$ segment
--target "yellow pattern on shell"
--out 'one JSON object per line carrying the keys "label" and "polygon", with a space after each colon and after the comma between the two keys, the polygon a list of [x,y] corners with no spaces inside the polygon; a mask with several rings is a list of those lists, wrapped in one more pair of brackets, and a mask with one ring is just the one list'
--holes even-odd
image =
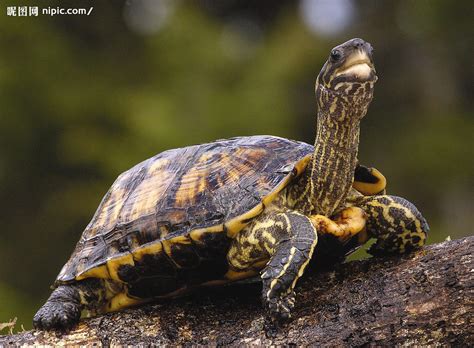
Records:
{"label": "yellow pattern on shell", "polygon": [[127,253],[120,256],[109,259],[106,264],[111,279],[117,281],[122,282],[122,281],[118,275],[118,269],[123,265],[134,265],[133,255],[131,253]]}

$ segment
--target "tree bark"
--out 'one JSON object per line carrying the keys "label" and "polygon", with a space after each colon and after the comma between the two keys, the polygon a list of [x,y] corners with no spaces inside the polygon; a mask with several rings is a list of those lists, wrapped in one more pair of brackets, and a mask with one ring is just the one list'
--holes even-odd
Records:
{"label": "tree bark", "polygon": [[105,315],[82,321],[74,330],[67,334],[38,331],[30,331],[14,335],[0,337],[0,346],[12,344],[78,344],[83,345],[142,344],[147,345],[178,344],[228,345],[254,344],[258,345],[285,344],[328,346],[408,346],[419,345],[466,346],[474,344],[474,275],[473,270],[474,236],[430,246],[415,253],[398,257],[376,258],[337,265],[330,270],[309,273],[301,280],[297,290],[297,302],[292,321],[278,331],[275,337],[270,338],[265,336],[263,313],[260,301],[260,284],[244,284],[203,290],[191,296]]}

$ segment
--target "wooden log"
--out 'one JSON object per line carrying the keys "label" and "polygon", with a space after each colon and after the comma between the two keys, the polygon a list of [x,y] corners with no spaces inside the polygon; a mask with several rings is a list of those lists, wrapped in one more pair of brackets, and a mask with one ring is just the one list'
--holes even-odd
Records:
{"label": "wooden log", "polygon": [[300,281],[293,320],[279,330],[275,337],[266,337],[260,299],[260,284],[246,284],[203,290],[189,297],[109,314],[82,321],[74,330],[67,334],[38,331],[32,331],[0,337],[0,345],[67,344],[93,345],[136,344],[152,345],[169,344],[233,345],[252,344],[258,345],[285,344],[328,346],[408,346],[419,345],[466,346],[474,344],[474,236],[429,246],[413,254],[386,258],[375,258],[338,265],[328,271],[310,272]]}

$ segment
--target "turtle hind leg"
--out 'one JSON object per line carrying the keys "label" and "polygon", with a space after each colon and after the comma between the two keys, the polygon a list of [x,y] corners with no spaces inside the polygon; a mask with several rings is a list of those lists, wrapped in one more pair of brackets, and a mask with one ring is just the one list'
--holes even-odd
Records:
{"label": "turtle hind leg", "polygon": [[75,287],[70,285],[62,285],[55,289],[45,304],[38,310],[33,319],[33,324],[36,329],[41,329],[48,330],[53,329],[68,330],[80,320],[81,310],[80,297]]}
{"label": "turtle hind leg", "polygon": [[367,215],[367,221],[366,228],[370,237],[376,238],[376,241],[367,252],[375,256],[380,256],[390,254],[398,254],[421,248],[425,244],[429,226],[425,219],[415,206],[405,199],[400,197],[387,195],[381,195],[379,196],[365,197],[359,198],[356,205],[364,210]]}
{"label": "turtle hind leg", "polygon": [[105,301],[105,289],[102,281],[98,279],[86,279],[75,283],[60,285],[54,290],[44,305],[38,310],[33,319],[33,324],[36,329],[53,330],[51,329],[62,330],[68,330],[78,323],[83,309],[87,307],[98,307]]}

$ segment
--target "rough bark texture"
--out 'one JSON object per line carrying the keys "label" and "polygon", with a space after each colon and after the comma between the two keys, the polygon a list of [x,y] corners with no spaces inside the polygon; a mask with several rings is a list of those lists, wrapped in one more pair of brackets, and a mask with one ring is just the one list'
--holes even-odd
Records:
{"label": "rough bark texture", "polygon": [[317,273],[311,272],[300,281],[293,321],[279,331],[275,337],[267,338],[263,329],[264,322],[260,302],[260,284],[239,285],[216,289],[209,289],[189,297],[102,316],[83,321],[77,328],[68,334],[31,331],[15,335],[0,337],[0,346],[11,344],[97,344],[101,345],[120,344],[201,344],[205,345],[282,344],[329,346],[408,346],[419,345],[468,346],[474,344],[474,275],[473,270],[474,236],[430,246],[411,255],[353,262],[340,265],[331,270]]}

